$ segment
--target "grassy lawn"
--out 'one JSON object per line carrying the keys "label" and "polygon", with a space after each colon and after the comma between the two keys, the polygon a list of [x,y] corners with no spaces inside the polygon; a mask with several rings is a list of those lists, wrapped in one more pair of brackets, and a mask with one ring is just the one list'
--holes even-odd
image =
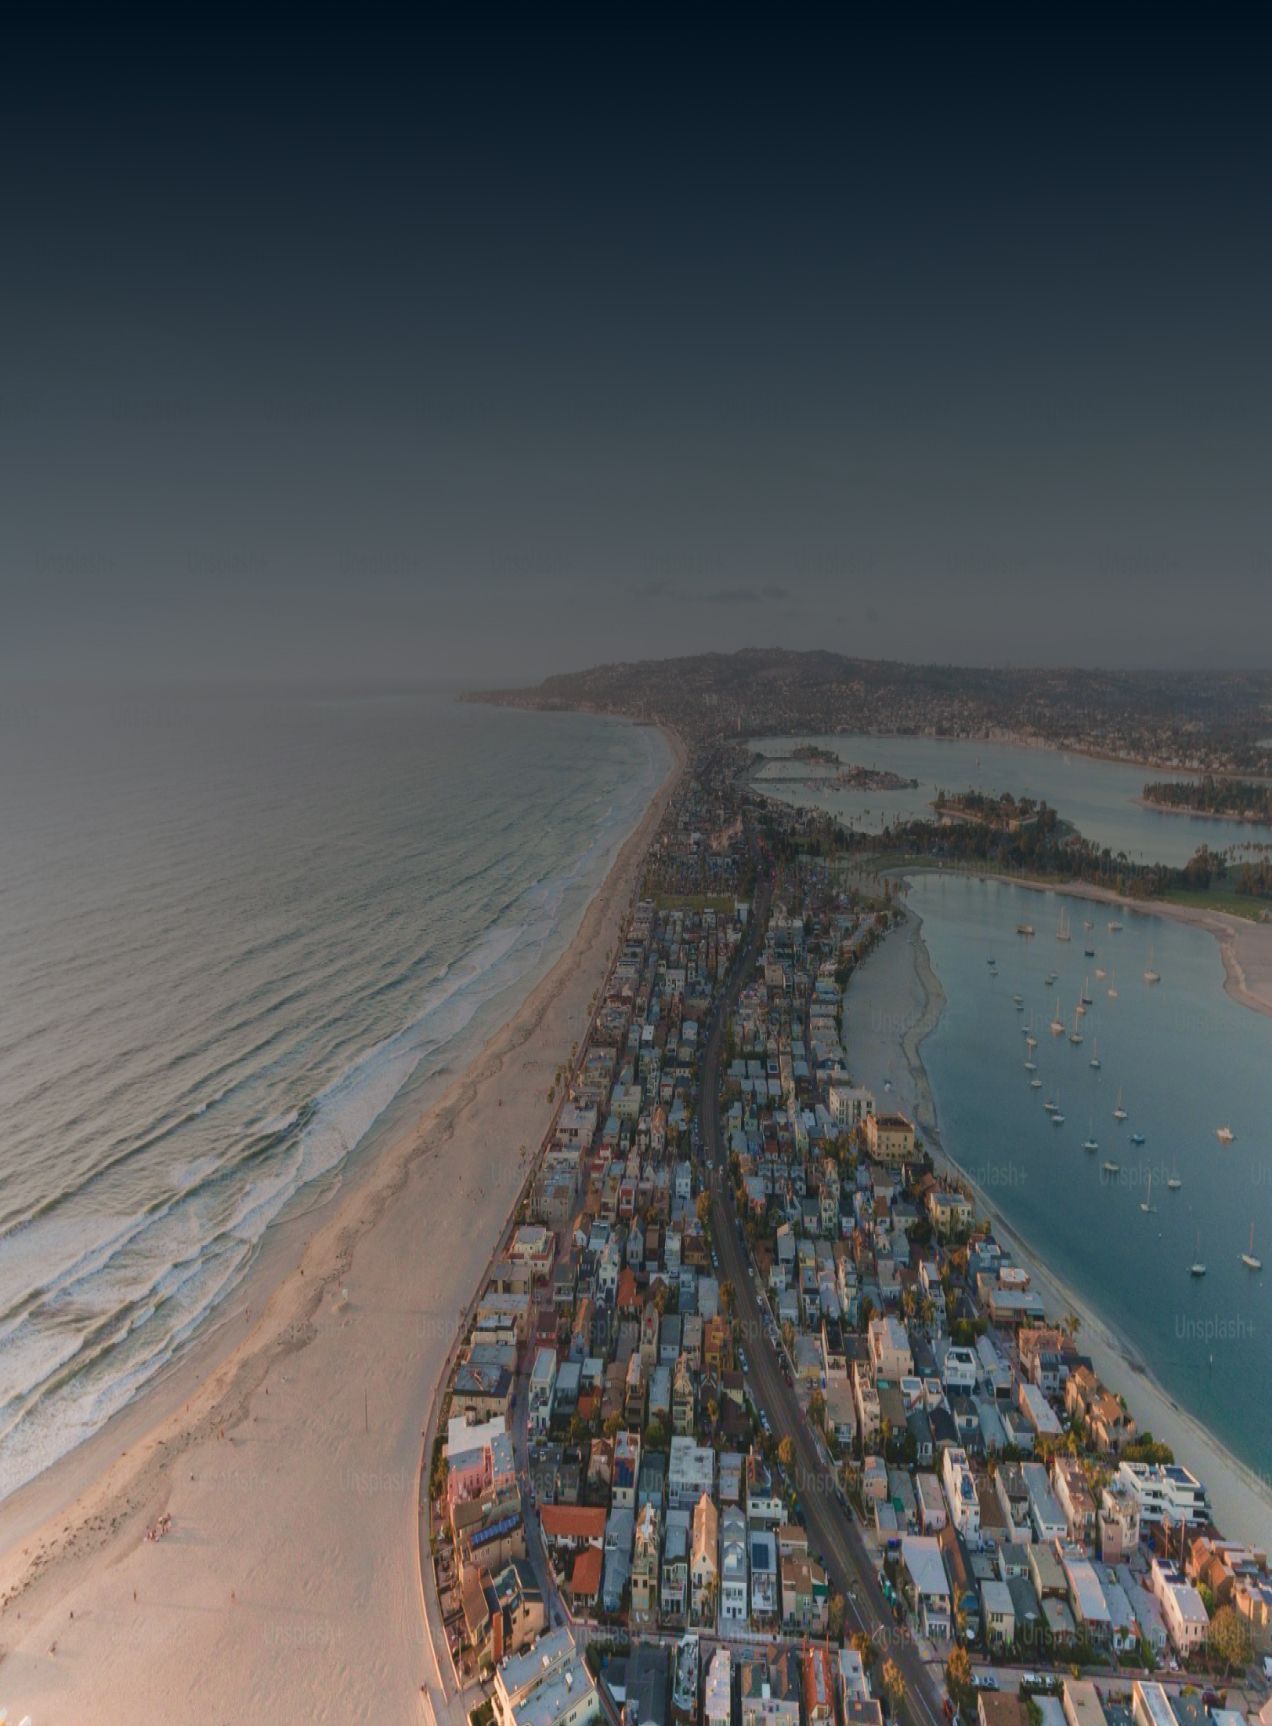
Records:
{"label": "grassy lawn", "polygon": [[711,909],[721,915],[732,916],[734,901],[731,896],[655,894],[655,902],[660,911],[700,912]]}
{"label": "grassy lawn", "polygon": [[1166,895],[1167,901],[1180,905],[1224,912],[1258,922],[1272,910],[1272,902],[1220,886],[1208,889],[1171,889]]}
{"label": "grassy lawn", "polygon": [[[897,852],[880,854],[869,859],[870,868],[878,873],[899,869],[956,874],[982,875],[998,873],[1027,885],[1061,890],[1067,886],[1081,886],[1080,879],[997,871],[968,862],[947,860],[941,866],[933,858],[912,856]],[[1164,901],[1183,906],[1223,912],[1253,921],[1259,921],[1272,916],[1272,901],[1240,893],[1221,884],[1205,889],[1173,888],[1164,893]],[[1136,903],[1132,895],[1129,902]]]}

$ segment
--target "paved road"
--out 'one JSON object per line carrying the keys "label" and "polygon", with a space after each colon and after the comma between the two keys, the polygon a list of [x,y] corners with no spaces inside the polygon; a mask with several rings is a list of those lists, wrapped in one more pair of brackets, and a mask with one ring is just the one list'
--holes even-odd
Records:
{"label": "paved road", "polygon": [[771,900],[771,885],[762,881],[755,894],[752,916],[739,962],[710,1025],[701,1068],[701,1150],[712,1198],[712,1227],[723,1276],[733,1284],[737,1315],[748,1355],[750,1393],[769,1418],[774,1433],[791,1436],[795,1447],[796,1480],[812,1549],[820,1555],[834,1588],[846,1598],[849,1629],[865,1629],[897,1664],[906,1682],[907,1696],[899,1713],[912,1726],[942,1726],[942,1699],[916,1645],[902,1626],[897,1625],[878,1585],[873,1560],[852,1520],[836,1496],[836,1483],[817,1448],[812,1433],[765,1330],[764,1315],[754,1288],[747,1249],[739,1234],[719,1116],[719,1069],[725,1029],[743,984],[751,975],[766,932]]}

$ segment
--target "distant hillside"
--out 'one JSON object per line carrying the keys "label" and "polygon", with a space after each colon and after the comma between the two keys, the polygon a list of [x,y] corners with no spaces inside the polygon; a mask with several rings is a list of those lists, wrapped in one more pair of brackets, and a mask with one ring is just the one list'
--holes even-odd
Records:
{"label": "distant hillside", "polygon": [[988,669],[856,659],[829,652],[749,648],[740,652],[608,665],[550,677],[536,688],[474,694],[471,699],[538,708],[591,710],[673,725],[697,743],[773,733],[859,731],[967,736],[1012,735],[1169,767],[1216,772],[1268,771],[1272,758],[1256,746],[1272,731],[1272,672],[1124,672],[1071,669]]}

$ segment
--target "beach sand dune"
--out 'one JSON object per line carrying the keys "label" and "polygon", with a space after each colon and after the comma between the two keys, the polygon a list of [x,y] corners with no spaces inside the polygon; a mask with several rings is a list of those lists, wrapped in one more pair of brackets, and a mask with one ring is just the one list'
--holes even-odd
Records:
{"label": "beach sand dune", "polygon": [[[427,1117],[385,1145],[353,1188],[322,1217],[282,1278],[221,1328],[218,1364],[189,1367],[186,1381],[159,1392],[11,1501],[0,1516],[0,1704],[42,1725],[263,1720],[271,1726],[416,1722],[444,1711],[422,1607],[417,1537],[422,1430],[459,1321],[499,1240],[528,1168],[519,1147],[537,1148],[550,1120],[549,1086],[587,1026],[592,997],[606,972],[652,830],[684,762],[676,739],[674,768],[589,907],[571,947]],[[145,1534],[166,1513],[171,1530],[156,1541]]]}

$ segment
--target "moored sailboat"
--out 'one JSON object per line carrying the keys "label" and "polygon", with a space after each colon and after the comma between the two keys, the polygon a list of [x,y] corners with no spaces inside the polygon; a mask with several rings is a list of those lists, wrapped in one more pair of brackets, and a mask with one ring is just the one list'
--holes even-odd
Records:
{"label": "moored sailboat", "polygon": [[1241,1261],[1247,1268],[1257,1271],[1262,1269],[1261,1260],[1254,1254],[1254,1226],[1252,1222],[1248,1250],[1241,1255]]}

